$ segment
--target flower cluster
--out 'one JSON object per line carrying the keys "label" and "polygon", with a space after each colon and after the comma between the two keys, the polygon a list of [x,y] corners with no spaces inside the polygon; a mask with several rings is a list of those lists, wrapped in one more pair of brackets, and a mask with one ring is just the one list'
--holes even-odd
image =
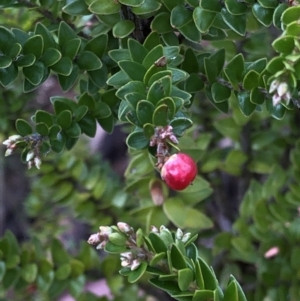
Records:
{"label": "flower cluster", "polygon": [[92,245],[96,245],[97,247],[97,249],[104,249],[105,246],[109,240],[109,235],[114,232],[113,231],[111,227],[107,226],[100,226],[99,229],[100,230],[98,233],[94,234],[92,234],[88,240],[88,243]]}
{"label": "flower cluster", "polygon": [[150,141],[150,146],[157,146],[157,150],[156,155],[158,159],[157,164],[158,169],[162,169],[161,168],[165,161],[165,159],[168,155],[169,154],[168,149],[167,142],[177,144],[179,143],[177,138],[173,132],[173,127],[169,125],[168,125],[164,127],[156,127],[155,132]]}
{"label": "flower cluster", "polygon": [[17,144],[19,141],[23,141],[23,137],[19,135],[12,135],[6,140],[2,143],[7,147],[6,153],[5,151],[5,156],[7,156],[11,155],[16,148],[17,148]]}
{"label": "flower cluster", "polygon": [[19,144],[24,144],[28,146],[29,150],[27,151],[26,158],[27,165],[29,169],[33,166],[34,166],[38,169],[40,169],[42,162],[40,155],[40,147],[42,143],[42,139],[43,140],[41,136],[36,134],[35,134],[23,137],[19,135],[13,135],[9,137],[3,143],[7,148],[5,152],[5,156],[9,156],[21,145]]}
{"label": "flower cluster", "polygon": [[288,84],[285,82],[280,82],[280,81],[276,79],[277,80],[273,80],[270,86],[269,93],[273,94],[272,98],[273,106],[279,105],[278,104],[282,101],[283,101],[287,104],[289,104],[289,102],[292,97],[291,93],[289,90]]}
{"label": "flower cluster", "polygon": [[[185,243],[190,239],[191,235],[191,233],[190,232],[184,233],[183,232],[179,227],[176,231],[175,236],[175,237],[177,240],[181,240],[184,244]],[[151,226],[150,232],[158,234],[164,231],[167,231],[171,233],[169,230],[169,229],[162,225],[159,229],[157,227],[153,226]]]}
{"label": "flower cluster", "polygon": [[148,255],[148,251],[142,247],[138,247],[136,241],[136,234],[131,226],[123,222],[119,222],[116,227],[100,226],[100,230],[97,234],[92,234],[88,240],[88,243],[92,245],[96,245],[98,249],[104,249],[108,242],[114,243],[118,241],[119,246],[121,242],[129,251],[120,253],[121,263],[122,267],[128,267],[133,271],[139,267],[142,261],[146,259]]}

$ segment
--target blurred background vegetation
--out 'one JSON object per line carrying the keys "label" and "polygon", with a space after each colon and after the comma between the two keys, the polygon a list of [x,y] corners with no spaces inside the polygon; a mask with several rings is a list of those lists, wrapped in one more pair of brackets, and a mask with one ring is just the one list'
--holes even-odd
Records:
{"label": "blurred background vegetation", "polygon": [[[86,243],[89,234],[95,232],[100,225],[109,225],[124,221],[136,228],[140,227],[147,231],[150,225],[165,225],[171,228],[182,227],[199,234],[197,245],[199,252],[216,271],[221,286],[226,286],[230,274],[234,274],[243,287],[249,301],[267,301],[300,300],[300,219],[299,215],[300,193],[299,188],[300,172],[299,109],[287,110],[283,119],[270,116],[269,110],[263,106],[249,117],[244,117],[233,96],[229,99],[230,109],[229,115],[216,110],[202,92],[197,92],[189,112],[194,124],[180,140],[181,150],[193,156],[199,163],[201,176],[186,194],[169,192],[164,185],[163,192],[164,204],[157,206],[152,184],[160,177],[153,169],[153,162],[146,151],[127,150],[125,139],[131,128],[119,124],[110,136],[99,127],[95,138],[82,137],[73,149],[59,154],[49,153],[44,159],[40,170],[27,170],[18,153],[4,159],[5,147],[0,144],[0,258],[0,300],[90,300],[172,300],[167,295],[147,283],[147,276],[138,284],[129,284],[118,272],[120,267],[119,258],[96,251]],[[30,119],[37,109],[54,110],[48,99],[54,95],[65,95],[72,98],[78,93],[78,86],[67,92],[63,92],[54,75],[35,91],[26,94],[22,92],[23,80],[19,78],[7,88],[0,87],[0,143],[15,132],[15,121],[19,118]],[[254,33],[239,39],[207,42],[208,51],[226,47],[226,61],[241,51],[248,62],[265,57],[270,58],[275,54],[269,44],[280,32],[274,27],[266,28],[251,19]],[[0,24],[8,28],[19,28],[25,31],[32,31],[37,21],[42,21],[50,28],[62,19],[75,24],[76,28],[93,21],[87,17],[72,17],[67,15],[51,16],[47,19],[46,10],[39,11],[22,6],[14,8],[0,9]],[[180,210],[171,204],[175,202],[187,202],[195,207],[199,212],[185,221],[180,220]],[[201,190],[196,190],[199,183]]]}

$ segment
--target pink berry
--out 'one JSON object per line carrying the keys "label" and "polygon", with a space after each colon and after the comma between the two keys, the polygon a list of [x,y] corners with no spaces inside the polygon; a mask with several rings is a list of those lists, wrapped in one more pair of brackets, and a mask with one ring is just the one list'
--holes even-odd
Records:
{"label": "pink berry", "polygon": [[163,166],[161,170],[161,176],[168,186],[174,190],[183,190],[191,184],[195,178],[197,174],[197,166],[195,162],[191,157],[186,154],[182,153],[178,153],[171,156],[166,162]]}

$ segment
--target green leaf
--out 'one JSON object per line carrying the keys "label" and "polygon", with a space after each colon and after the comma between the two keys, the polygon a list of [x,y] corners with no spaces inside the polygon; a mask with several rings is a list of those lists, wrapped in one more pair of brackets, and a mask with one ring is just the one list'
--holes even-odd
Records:
{"label": "green leaf", "polygon": [[44,48],[43,37],[40,35],[36,35],[32,37],[31,37],[27,40],[23,46],[23,52],[25,55],[31,53],[38,59],[40,58],[44,50]]}
{"label": "green leaf", "polygon": [[62,112],[66,110],[69,111],[73,111],[73,109],[72,109],[74,106],[74,104],[76,109],[76,103],[72,104],[72,100],[65,98],[66,99],[63,98],[59,99],[54,99],[53,102],[55,113],[57,115],[58,115]]}
{"label": "green leaf", "polygon": [[57,49],[53,48],[47,48],[39,60],[44,63],[43,64],[47,67],[51,66],[58,62],[61,58],[62,56],[60,52]]}
{"label": "green leaf", "polygon": [[225,60],[225,51],[224,49],[220,49],[220,50],[216,52],[209,57],[204,58],[204,61],[205,71],[209,81],[212,83],[215,82],[215,81],[217,77],[220,73],[223,67]]}
{"label": "green leaf", "polygon": [[22,48],[21,44],[17,43],[13,43],[15,44],[12,44],[10,51],[9,50],[8,56],[15,60],[20,54],[22,49]]}
{"label": "green leaf", "polygon": [[9,50],[10,45],[15,42],[15,37],[13,32],[2,26],[0,28],[0,49],[5,53],[7,53]]}
{"label": "green leaf", "polygon": [[[129,56],[124,58],[124,60],[131,60],[138,63],[142,63],[148,52],[146,48],[136,40],[129,38],[128,41],[128,46],[130,57]],[[126,53],[128,53],[127,51]]]}
{"label": "green leaf", "polygon": [[96,126],[96,121],[95,117],[94,117],[89,113],[87,113],[78,123],[78,124],[80,127],[82,132],[86,134],[86,135],[90,137],[94,137],[95,136],[97,127]]}
{"label": "green leaf", "polygon": [[102,67],[102,63],[100,59],[92,52],[88,51],[83,51],[79,56],[76,62],[81,70],[85,70],[90,71],[99,69]]}
{"label": "green leaf", "polygon": [[28,67],[24,67],[23,69],[23,73],[26,78],[31,84],[35,86],[40,84],[43,81],[45,73],[46,73],[46,69],[45,65],[41,62],[40,61],[36,61],[34,64]]}
{"label": "green leaf", "polygon": [[209,11],[216,12],[220,12],[222,7],[219,1],[217,0],[201,0],[200,3],[200,7],[201,7],[206,10]]}
{"label": "green leaf", "polygon": [[49,132],[49,130],[48,126],[44,123],[37,123],[36,126],[36,132],[41,135],[44,136],[48,136]]}
{"label": "green leaf", "polygon": [[83,118],[85,116],[89,109],[88,108],[86,105],[81,105],[81,106],[77,108],[74,112],[73,117],[74,115],[74,121],[77,122]]}
{"label": "green leaf", "polygon": [[153,116],[152,123],[156,126],[166,126],[168,123],[168,106],[165,104],[163,104],[157,107],[156,108],[153,114]]}
{"label": "green leaf", "polygon": [[237,2],[234,0],[226,0],[225,3],[225,5],[230,14],[234,15],[238,15],[245,14],[247,10],[248,7],[247,7],[246,3],[242,2]]}
{"label": "green leaf", "polygon": [[22,56],[22,55],[18,57],[16,61],[16,65],[19,67],[25,67],[33,65],[36,60],[36,58],[33,54],[29,53],[29,54]]}
{"label": "green leaf", "polygon": [[126,140],[128,147],[135,149],[143,149],[147,147],[149,143],[149,141],[146,137],[143,131],[143,130],[138,129],[131,133],[129,135]]}
{"label": "green leaf", "polygon": [[51,245],[51,249],[52,259],[54,263],[55,264],[59,266],[69,262],[70,261],[70,257],[63,245],[58,239],[54,238]]}
{"label": "green leaf", "polygon": [[147,263],[146,262],[142,262],[139,267],[135,270],[130,272],[130,274],[128,276],[128,282],[130,283],[134,283],[138,281],[143,275],[146,271],[147,267]]}
{"label": "green leaf", "polygon": [[246,90],[250,90],[258,86],[259,74],[259,73],[253,70],[250,70],[244,77],[243,82],[243,86]]}
{"label": "green leaf", "polygon": [[209,11],[205,10],[200,7],[196,7],[193,12],[193,19],[198,30],[202,33],[206,33],[209,29],[213,23],[216,17],[216,13],[214,12]]}
{"label": "green leaf", "polygon": [[107,84],[116,87],[121,87],[129,82],[130,82],[131,78],[130,80],[129,76],[122,70],[113,75],[107,80]]}
{"label": "green leaf", "polygon": [[136,111],[138,118],[142,125],[146,124],[147,123],[152,123],[152,118],[155,108],[155,106],[150,102],[146,100],[143,100],[139,101],[137,106]]}
{"label": "green leaf", "polygon": [[252,114],[256,107],[256,105],[251,102],[250,99],[250,92],[242,92],[238,93],[238,98],[239,106],[241,110],[241,111],[245,116],[249,116]]}
{"label": "green leaf", "polygon": [[166,252],[168,248],[164,241],[158,234],[154,233],[149,233],[149,236],[148,236],[156,253],[159,253]]}
{"label": "green leaf", "polygon": [[272,100],[271,99],[267,99],[266,102],[266,107],[269,113],[275,118],[279,120],[282,120],[286,112],[286,110],[284,106],[280,104],[273,106]]}
{"label": "green leaf", "polygon": [[112,30],[113,36],[116,38],[124,38],[131,34],[134,30],[135,28],[135,24],[130,20],[122,20],[115,24]]}
{"label": "green leaf", "polygon": [[292,53],[293,50],[295,46],[294,36],[289,36],[283,35],[285,36],[280,37],[273,41],[272,45],[275,51],[281,53],[288,54]]}
{"label": "green leaf", "polygon": [[165,97],[169,96],[171,91],[170,90],[172,86],[171,83],[171,79],[169,76],[165,76],[159,80],[155,81],[150,87],[148,91],[147,97],[147,101],[148,100],[154,104],[156,107],[156,105],[159,101]]}
{"label": "green leaf", "polygon": [[4,261],[0,261],[0,281],[2,282],[4,276],[6,272],[6,266]]}
{"label": "green leaf", "polygon": [[283,20],[283,16],[282,16],[286,9],[289,7],[287,3],[281,3],[281,4],[277,6],[274,12],[273,17],[273,22],[274,26],[275,26],[279,29],[281,29],[281,20]]}
{"label": "green leaf", "polygon": [[0,69],[0,83],[5,87],[6,87],[12,83],[14,82],[18,75],[18,70],[17,66],[14,65],[16,64],[11,64],[8,68],[2,69]]}
{"label": "green leaf", "polygon": [[108,41],[108,36],[105,34],[101,34],[97,36],[88,41],[86,45],[85,46],[84,50],[92,52],[100,58],[103,57],[104,54],[106,50]]}
{"label": "green leaf", "polygon": [[28,264],[22,267],[21,272],[21,276],[27,283],[31,283],[34,282],[37,276],[38,268],[36,264],[34,263],[30,263],[32,264]]}
{"label": "green leaf", "polygon": [[158,60],[165,55],[164,54],[163,48],[161,44],[159,44],[152,48],[152,50],[148,52],[148,53],[144,59],[142,63],[145,68],[148,69]]}
{"label": "green leaf", "polygon": [[72,60],[75,59],[75,58],[78,53],[79,52],[82,40],[78,38],[74,38],[76,39],[69,40],[69,42],[62,48],[61,53],[62,51],[62,56],[67,57]]}
{"label": "green leaf", "polygon": [[21,136],[26,136],[32,134],[32,129],[29,123],[26,121],[22,119],[17,119],[16,122],[16,128],[18,132]]}
{"label": "green leaf", "polygon": [[214,100],[216,103],[225,101],[229,98],[231,94],[231,90],[227,87],[217,82],[216,82],[212,84],[211,90],[212,96]]}
{"label": "green leaf", "polygon": [[155,134],[155,130],[153,125],[148,123],[146,124],[144,124],[143,128],[145,136],[150,140],[153,135]]}
{"label": "green leaf", "polygon": [[173,133],[177,136],[182,136],[185,130],[189,128],[193,125],[193,123],[189,118],[183,117],[178,117],[172,120],[171,120],[170,124],[173,128]]}
{"label": "green leaf", "polygon": [[78,38],[76,34],[73,30],[66,22],[62,21],[59,26],[58,31],[58,38],[59,44],[62,50],[63,50],[64,47],[68,45],[69,41]]}
{"label": "green leaf", "polygon": [[[172,267],[179,270],[181,269],[185,269],[187,266],[187,264],[185,260],[184,256],[178,247],[174,244],[173,244],[171,248],[171,259]],[[180,288],[180,283],[179,286]]]}
{"label": "green leaf", "polygon": [[57,123],[62,129],[66,129],[71,125],[72,119],[72,113],[68,110],[64,110],[59,113],[57,117]]}
{"label": "green leaf", "polygon": [[99,124],[103,129],[105,131],[108,133],[112,133],[113,129],[114,129],[114,125],[115,123],[113,115],[111,113],[111,115],[105,118],[100,118],[102,119],[97,118],[97,120]]}
{"label": "green leaf", "polygon": [[242,301],[247,301],[247,300],[241,288],[236,280],[235,280],[232,275],[231,278],[227,287],[224,294],[224,301],[229,301],[233,300]]}
{"label": "green leaf", "polygon": [[160,9],[161,5],[158,1],[154,0],[145,0],[140,6],[136,7],[132,7],[132,12],[136,15],[146,15],[154,12]]}
{"label": "green leaf", "polygon": [[287,8],[282,14],[282,20],[283,24],[287,25],[296,21],[299,19],[300,7],[298,6],[294,6]]}
{"label": "green leaf", "polygon": [[[214,291],[210,290],[197,290],[193,296],[193,301],[201,301],[212,300],[216,300],[216,301],[219,299],[214,299]],[[234,301],[233,299],[232,301]]]}
{"label": "green leaf", "polygon": [[92,2],[89,8],[90,11],[95,14],[106,15],[110,15],[116,13],[118,13],[121,7],[121,5],[119,2],[103,0],[95,0],[97,1]]}
{"label": "green leaf", "polygon": [[133,7],[137,7],[141,5],[146,1],[144,0],[119,0],[120,3],[124,5]]}
{"label": "green leaf", "polygon": [[0,69],[4,68],[8,68],[12,63],[12,59],[8,56],[2,55],[4,56],[0,56]]}
{"label": "green leaf", "polygon": [[148,51],[150,51],[158,45],[160,44],[160,37],[158,33],[156,32],[151,32],[147,37],[144,42],[143,45]]}
{"label": "green leaf", "polygon": [[197,28],[193,20],[190,21],[190,22],[184,25],[177,30],[188,40],[192,42],[196,42],[196,43],[200,41],[201,39],[201,34]]}
{"label": "green leaf", "polygon": [[63,91],[67,91],[71,89],[75,83],[79,75],[79,68],[77,65],[73,65],[73,68],[70,74],[71,75],[65,76],[61,74],[58,74],[59,83]]}
{"label": "green leaf", "polygon": [[70,73],[71,75],[73,69],[73,65],[72,60],[68,57],[62,57],[58,62],[51,66],[51,68],[52,70],[60,75],[66,76],[70,76]]}
{"label": "green leaf", "polygon": [[214,226],[213,224],[210,218],[209,218],[201,212],[195,209],[186,206],[180,199],[176,199],[176,203],[172,199],[166,200],[163,205],[163,209],[166,215],[177,227],[182,228],[190,228],[199,230],[204,229],[208,229]]}
{"label": "green leaf", "polygon": [[88,10],[88,6],[85,1],[77,0],[76,0],[72,2],[63,7],[62,10],[67,14],[74,16],[82,16],[91,14],[92,13]]}
{"label": "green leaf", "polygon": [[55,271],[55,278],[59,280],[64,280],[68,278],[70,276],[71,272],[71,265],[68,263],[66,263],[62,265]]}
{"label": "green leaf", "polygon": [[78,101],[78,106],[83,106],[83,105],[88,107],[89,110],[92,111],[95,109],[96,103],[92,96],[90,95],[86,92],[84,93],[83,93],[80,97]]}
{"label": "green leaf", "polygon": [[242,75],[244,71],[244,59],[243,55],[239,53],[234,57],[231,60],[227,65],[224,70],[224,72],[230,82],[236,91],[237,90],[239,89],[239,82],[242,81]]}
{"label": "green leaf", "polygon": [[172,27],[170,23],[170,14],[166,12],[162,12],[162,13],[157,14],[153,20],[152,20],[151,24],[150,28],[151,26],[152,31],[155,31],[161,34],[167,33],[173,31]]}
{"label": "green leaf", "polygon": [[65,131],[65,132],[68,137],[75,138],[79,137],[81,134],[81,128],[78,124],[78,123],[74,121],[73,120],[71,124]]}
{"label": "green leaf", "polygon": [[246,16],[245,14],[235,15],[232,14],[224,8],[223,8],[221,12],[221,15],[225,23],[234,31],[238,34],[242,36],[244,36],[246,32]]}
{"label": "green leaf", "polygon": [[171,26],[174,28],[179,28],[185,25],[191,21],[192,19],[192,11],[184,7],[184,5],[179,5],[175,7],[174,7],[171,12],[171,19],[170,17]]}
{"label": "green leaf", "polygon": [[266,8],[257,3],[255,3],[252,7],[252,12],[253,14],[260,23],[267,27],[271,25],[273,17],[273,14],[274,10],[272,9]]}
{"label": "green leaf", "polygon": [[142,65],[139,63],[134,62],[130,61],[120,61],[119,64],[120,68],[128,75],[131,80],[139,81],[143,81],[144,76],[146,72],[146,68]]}
{"label": "green leaf", "polygon": [[47,50],[45,49],[51,48],[55,48],[56,44],[54,39],[51,33],[48,28],[44,25],[42,23],[38,22],[36,25],[35,30],[35,34],[38,35],[42,36],[43,40],[44,49]]}

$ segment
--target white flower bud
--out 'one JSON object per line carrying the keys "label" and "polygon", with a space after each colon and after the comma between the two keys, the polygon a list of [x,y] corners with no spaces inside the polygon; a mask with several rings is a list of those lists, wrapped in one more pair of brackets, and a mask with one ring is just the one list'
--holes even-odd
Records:
{"label": "white flower bud", "polygon": [[127,267],[131,264],[130,263],[129,261],[125,259],[126,260],[122,260],[121,262],[121,266],[123,267]]}
{"label": "white flower bud", "polygon": [[157,227],[153,226],[150,227],[150,232],[155,233],[159,233],[159,231]]}
{"label": "white flower bud", "polygon": [[273,93],[277,88],[279,84],[279,81],[277,80],[273,80],[271,84],[269,89],[269,93]]}
{"label": "white flower bud", "polygon": [[5,157],[6,157],[12,154],[13,153],[13,149],[8,148],[5,153]]}
{"label": "white flower bud", "polygon": [[13,136],[9,136],[9,140],[13,142],[17,142],[19,140],[21,140],[19,139],[23,137],[19,135],[11,135]]}
{"label": "white flower bud", "polygon": [[121,260],[126,259],[130,261],[131,261],[133,256],[131,252],[124,252],[120,254]]}
{"label": "white flower bud", "polygon": [[111,234],[113,232],[111,228],[112,227],[106,226],[101,226],[99,227],[100,231],[100,234],[106,237],[110,236],[108,235]]}
{"label": "white flower bud", "polygon": [[137,259],[133,260],[133,261],[131,265],[131,271],[135,270],[140,266],[141,262]]}
{"label": "white flower bud", "polygon": [[192,233],[188,232],[184,234],[182,238],[182,242],[185,243],[190,239],[191,235],[191,234]]}
{"label": "white flower bud", "polygon": [[40,169],[42,161],[41,160],[39,157],[35,157],[34,159],[34,163],[37,169]]}
{"label": "white flower bud", "polygon": [[283,96],[288,91],[288,87],[287,83],[283,82],[282,84],[281,82],[277,89],[277,92],[279,96]]}
{"label": "white flower bud", "polygon": [[2,144],[8,147],[12,144],[12,141],[10,139],[6,139],[8,140],[5,140]]}
{"label": "white flower bud", "polygon": [[26,157],[26,161],[28,162],[32,160],[34,157],[34,153],[32,150],[28,152]]}
{"label": "white flower bud", "polygon": [[183,232],[179,227],[176,232],[176,239],[181,240],[183,236]]}

